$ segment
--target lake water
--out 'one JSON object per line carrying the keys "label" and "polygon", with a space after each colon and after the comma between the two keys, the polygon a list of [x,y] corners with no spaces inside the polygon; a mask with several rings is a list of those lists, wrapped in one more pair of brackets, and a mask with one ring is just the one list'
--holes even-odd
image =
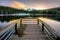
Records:
{"label": "lake water", "polygon": [[[21,18],[21,16],[22,15],[24,14],[19,14],[21,15],[19,16],[5,16],[1,17],[0,15],[0,29],[6,27],[4,26],[8,25],[11,20],[15,20]],[[52,18],[51,16],[51,19],[57,19],[55,20],[60,21],[60,19],[58,18],[53,18],[55,17]],[[27,15],[31,15],[29,14],[27,14]],[[22,18],[24,18],[23,16]],[[11,14],[10,13],[10,15],[11,15]],[[13,15],[14,15],[14,14],[13,13]],[[16,13],[16,15],[17,15],[17,14]],[[49,18],[49,17],[48,16],[48,18]],[[26,14],[25,14],[25,15],[26,15]]]}
{"label": "lake water", "polygon": [[5,22],[1,22],[0,20],[0,29],[4,28],[7,24],[8,25],[9,22],[3,21]]}

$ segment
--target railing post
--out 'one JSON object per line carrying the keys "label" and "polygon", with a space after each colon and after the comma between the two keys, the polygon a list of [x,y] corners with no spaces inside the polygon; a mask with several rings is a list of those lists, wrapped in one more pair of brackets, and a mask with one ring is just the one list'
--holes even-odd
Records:
{"label": "railing post", "polygon": [[56,40],[60,40],[59,36],[58,38],[57,36]]}
{"label": "railing post", "polygon": [[17,22],[15,25],[15,32],[17,35]]}
{"label": "railing post", "polygon": [[22,25],[22,19],[20,19],[20,28]]}
{"label": "railing post", "polygon": [[39,26],[39,19],[37,19],[37,23]]}
{"label": "railing post", "polygon": [[44,24],[42,22],[42,31],[44,31]]}

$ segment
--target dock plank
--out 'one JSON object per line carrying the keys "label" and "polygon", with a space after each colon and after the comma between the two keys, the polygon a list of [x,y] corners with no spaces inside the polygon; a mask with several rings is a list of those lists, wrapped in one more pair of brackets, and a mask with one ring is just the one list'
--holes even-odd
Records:
{"label": "dock plank", "polygon": [[34,24],[32,24],[34,25],[30,24],[26,26],[26,30],[24,32],[25,36],[24,34],[20,39],[21,40],[47,40],[47,36],[42,32],[40,27],[38,25]]}

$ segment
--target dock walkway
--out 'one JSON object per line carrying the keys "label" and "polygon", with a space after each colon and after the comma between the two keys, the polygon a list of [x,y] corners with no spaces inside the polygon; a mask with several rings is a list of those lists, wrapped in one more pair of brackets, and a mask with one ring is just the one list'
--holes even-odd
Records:
{"label": "dock walkway", "polygon": [[21,40],[47,40],[47,39],[46,35],[42,32],[40,27],[36,24],[31,24],[30,26],[30,24],[26,26],[26,30],[24,32],[25,36],[24,34],[20,39]]}

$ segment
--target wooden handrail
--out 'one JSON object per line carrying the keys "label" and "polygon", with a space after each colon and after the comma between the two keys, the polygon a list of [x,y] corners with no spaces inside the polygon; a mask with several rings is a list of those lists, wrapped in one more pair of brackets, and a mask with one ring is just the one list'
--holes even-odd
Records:
{"label": "wooden handrail", "polygon": [[10,24],[6,25],[6,27],[0,30],[0,40],[2,40],[6,39],[11,35],[14,33],[15,33],[15,27],[17,20],[10,22]]}
{"label": "wooden handrail", "polygon": [[0,32],[1,32],[7,28],[9,28],[7,27],[14,23],[16,23],[16,20],[15,20],[12,22],[11,20],[10,24],[6,25],[5,27],[0,30]]}
{"label": "wooden handrail", "polygon": [[42,26],[42,30],[44,33],[45,27],[49,32],[51,37],[55,40],[59,39],[60,40],[60,35],[57,34],[59,33],[55,32],[57,31],[52,28],[51,27],[49,24],[44,22],[45,20],[44,21],[40,19],[39,18],[39,22],[41,22]]}

